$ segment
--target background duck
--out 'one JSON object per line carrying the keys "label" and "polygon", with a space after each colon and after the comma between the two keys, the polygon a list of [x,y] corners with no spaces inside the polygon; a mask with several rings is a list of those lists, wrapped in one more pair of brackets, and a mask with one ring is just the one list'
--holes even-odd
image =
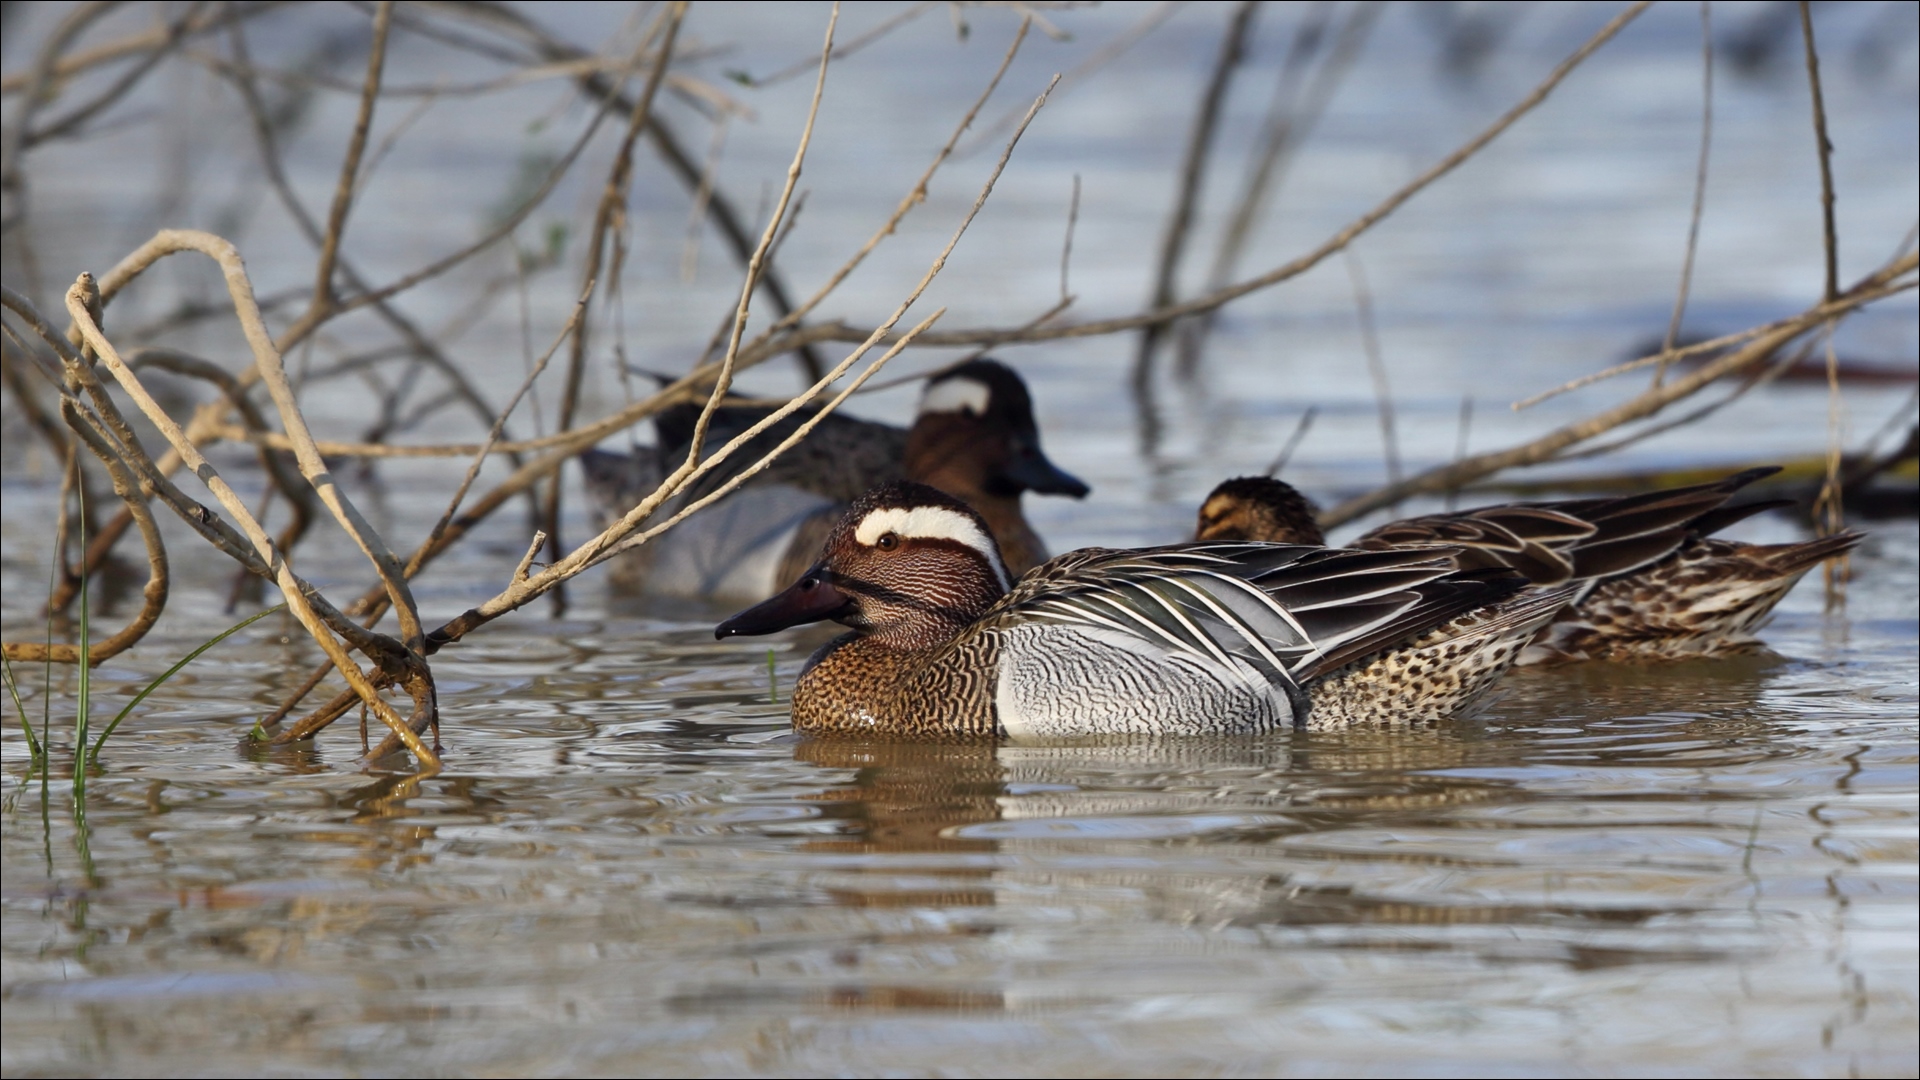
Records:
{"label": "background duck", "polygon": [[[1454,547],[1457,567],[1511,567],[1537,585],[1576,584],[1579,597],[1530,647],[1520,662],[1590,659],[1673,659],[1745,649],[1757,644],[1754,634],[1794,584],[1816,564],[1854,548],[1864,537],[1850,530],[1814,540],[1774,545],[1758,545],[1713,538],[1711,534],[1751,515],[1788,504],[1777,502],[1725,505],[1741,488],[1780,470],[1762,466],[1719,481],[1622,497],[1498,505],[1394,521],[1353,540],[1352,547],[1371,549]],[[1241,477],[1221,483],[1201,505],[1196,533],[1198,539],[1253,539],[1295,543],[1325,543],[1311,503],[1287,483],[1267,477]]]}
{"label": "background duck", "polygon": [[1241,734],[1283,728],[1439,719],[1469,707],[1490,688],[1528,640],[1568,602],[1572,589],[1532,590],[1523,576],[1505,568],[1458,571],[1452,549],[1359,551],[1263,543],[1199,543],[1144,550],[1083,549],[1055,559],[1013,582],[982,517],[962,502],[926,485],[897,481],[863,495],[836,524],[816,565],[783,593],[720,624],[715,637],[766,633],[828,619],[853,629],[815,653],[795,687],[791,712],[796,729],[815,734],[1002,737]]}
{"label": "background duck", "polygon": [[[906,429],[835,413],[741,489],[640,550],[619,569],[625,584],[642,584],[649,592],[748,602],[768,597],[810,567],[846,505],[871,488],[894,480],[915,479],[963,500],[983,517],[1016,575],[1047,559],[1045,544],[1024,517],[1020,499],[1026,491],[1083,498],[1091,489],[1044,456],[1025,380],[995,359],[969,361],[928,381],[912,426]],[[580,456],[590,493],[605,514],[621,515],[684,459],[699,408],[689,405],[666,411],[655,420],[659,443],[627,455],[590,449]],[[707,445],[714,447],[748,429],[771,410],[735,404],[715,411]],[[743,469],[788,436],[808,418],[797,413],[761,433],[729,461]],[[726,467],[706,476],[681,499],[696,500],[735,475]]]}

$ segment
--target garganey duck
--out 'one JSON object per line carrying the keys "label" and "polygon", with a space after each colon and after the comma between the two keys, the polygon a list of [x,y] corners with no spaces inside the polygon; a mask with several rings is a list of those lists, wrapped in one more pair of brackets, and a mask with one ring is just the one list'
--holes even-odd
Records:
{"label": "garganey duck", "polygon": [[[1394,521],[1360,537],[1350,546],[1368,550],[1453,548],[1458,568],[1504,566],[1520,572],[1536,585],[1576,584],[1579,598],[1539,635],[1520,663],[1588,659],[1630,660],[1681,659],[1752,648],[1754,635],[1786,593],[1811,568],[1856,546],[1864,536],[1851,530],[1799,543],[1758,545],[1713,538],[1711,534],[1753,514],[1788,504],[1779,501],[1725,506],[1739,489],[1780,470],[1765,467],[1747,470],[1717,482],[1655,491],[1633,496],[1500,505]],[[1318,544],[1326,542],[1310,503],[1285,482],[1265,477],[1244,477],[1221,483],[1201,506],[1196,537]]]}
{"label": "garganey duck", "polygon": [[767,633],[829,619],[852,628],[813,655],[792,693],[792,724],[803,733],[871,736],[1053,738],[1098,735],[1219,735],[1444,718],[1476,702],[1570,597],[1571,589],[1536,589],[1508,569],[1457,570],[1457,549],[1361,551],[1269,543],[1196,543],[1141,550],[1083,549],[1056,558],[1014,581],[982,517],[961,501],[925,485],[897,481],[864,494],[837,522],[818,561],[787,591],[720,624],[715,637]]}
{"label": "garganey duck", "polygon": [[[834,414],[740,490],[639,550],[641,572],[648,592],[736,601],[764,600],[811,565],[828,533],[848,504],[873,486],[904,478],[921,481],[965,501],[986,520],[1013,573],[1020,574],[1048,558],[1044,543],[1022,514],[1021,495],[1027,491],[1083,498],[1089,486],[1054,465],[1042,451],[1029,392],[1021,376],[999,361],[980,358],[930,379],[910,429]],[[683,461],[699,407],[683,406],[656,417],[659,446],[628,455],[591,450],[580,455],[589,490],[604,512],[618,517]],[[752,406],[724,406],[716,411],[706,445],[716,447],[764,418],[769,410]],[[728,459],[732,470],[746,467],[794,432],[807,417],[797,413],[761,434]],[[736,474],[722,467],[681,498],[696,500]]]}

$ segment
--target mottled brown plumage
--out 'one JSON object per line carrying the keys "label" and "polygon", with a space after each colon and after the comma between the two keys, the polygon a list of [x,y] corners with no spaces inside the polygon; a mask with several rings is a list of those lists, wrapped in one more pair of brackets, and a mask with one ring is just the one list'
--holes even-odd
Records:
{"label": "mottled brown plumage", "polygon": [[1230,479],[1219,484],[1201,505],[1194,539],[1200,541],[1254,541],[1319,545],[1327,543],[1316,518],[1318,508],[1290,484],[1264,475]]}
{"label": "mottled brown plumage", "polygon": [[1804,574],[1823,561],[1849,551],[1865,537],[1845,532],[1809,541],[1774,545],[1757,545],[1693,536],[1677,553],[1642,571],[1602,582],[1574,609],[1544,631],[1532,650],[1541,659],[1576,660],[1682,659],[1745,650],[1760,645],[1755,635],[1778,604]]}
{"label": "mottled brown plumage", "polygon": [[[1508,567],[1538,585],[1582,584],[1582,597],[1535,641],[1521,662],[1585,659],[1662,659],[1746,648],[1776,603],[1812,565],[1852,548],[1862,537],[1850,532],[1819,540],[1769,547],[1706,539],[1712,532],[1777,504],[1725,505],[1742,487],[1779,470],[1758,467],[1717,482],[1627,496],[1526,504],[1508,504],[1407,519],[1383,525],[1352,542],[1355,548],[1378,549],[1450,547],[1460,568]],[[1250,539],[1288,540],[1300,535],[1301,496],[1282,481],[1259,478],[1226,481],[1202,505],[1201,532],[1212,522],[1248,523]]]}

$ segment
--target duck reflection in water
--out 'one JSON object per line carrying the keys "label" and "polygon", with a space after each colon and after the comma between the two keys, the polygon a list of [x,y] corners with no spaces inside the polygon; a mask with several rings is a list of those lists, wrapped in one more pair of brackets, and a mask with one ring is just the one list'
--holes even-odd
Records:
{"label": "duck reflection in water", "polygon": [[[1145,902],[1155,919],[1176,924],[1493,924],[1582,918],[1575,908],[1411,902],[1379,896],[1345,882],[1302,883],[1290,872],[1246,872],[1247,865],[1308,863],[1323,880],[1328,860],[1364,865],[1379,860],[1448,862],[1415,847],[1388,852],[1329,847],[1320,841],[1353,829],[1431,828],[1437,817],[1466,806],[1525,801],[1530,795],[1514,780],[1486,777],[1484,771],[1517,765],[1511,744],[1450,726],[1415,730],[1287,733],[1262,737],[1147,739],[1043,745],[803,740],[793,745],[796,760],[852,775],[805,798],[843,828],[838,837],[800,841],[799,850],[826,855],[931,855],[960,857],[866,866],[873,884],[827,890],[838,904],[854,907],[958,908],[1018,905],[1020,897],[1043,896],[1047,905],[1094,909]],[[1086,856],[1073,876],[1026,874],[1010,854],[1065,851]],[[1196,844],[1186,869],[1141,869],[1141,858],[1171,843]]]}

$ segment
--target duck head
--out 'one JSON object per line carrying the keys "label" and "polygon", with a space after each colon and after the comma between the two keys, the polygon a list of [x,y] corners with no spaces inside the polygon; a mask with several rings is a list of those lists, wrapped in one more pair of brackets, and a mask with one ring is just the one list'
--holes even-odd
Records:
{"label": "duck head", "polygon": [[977,502],[980,497],[1015,500],[1025,491],[1082,498],[1090,492],[1088,485],[1054,465],[1042,451],[1029,393],[1023,379],[1008,366],[988,358],[968,362],[928,382],[908,438],[904,462],[907,474],[944,491]]}
{"label": "duck head", "polygon": [[1010,579],[987,524],[969,505],[931,486],[904,481],[878,486],[855,502],[829,535],[820,560],[784,592],[719,624],[715,638],[770,633],[811,622],[831,620],[853,628],[858,634],[898,648],[927,648],[951,638],[974,621],[1010,588]]}
{"label": "duck head", "polygon": [[1316,520],[1314,505],[1289,484],[1274,478],[1261,476],[1230,479],[1218,485],[1203,503],[1198,516],[1195,539],[1202,541],[1260,541],[1325,546],[1325,537]]}

